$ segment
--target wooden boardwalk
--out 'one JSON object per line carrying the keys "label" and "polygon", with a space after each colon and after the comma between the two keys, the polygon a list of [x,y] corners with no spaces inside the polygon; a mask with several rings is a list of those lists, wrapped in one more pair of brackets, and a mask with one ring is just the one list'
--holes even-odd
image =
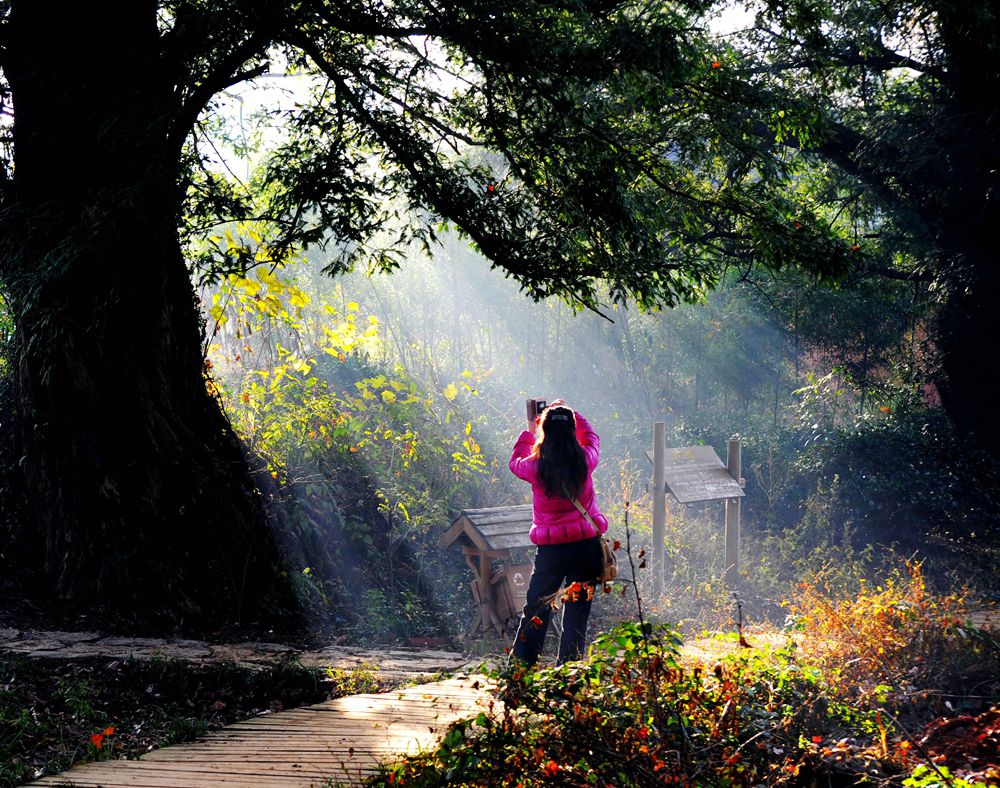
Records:
{"label": "wooden boardwalk", "polygon": [[211,786],[253,786],[261,788],[356,785],[375,772],[378,763],[432,747],[452,722],[477,715],[495,703],[485,689],[487,680],[480,676],[466,676],[379,694],[356,695],[250,719],[221,729],[196,742],[155,750],[137,760],[102,761],[78,765],[67,771],[32,782],[32,786],[64,786],[118,788],[207,788]]}

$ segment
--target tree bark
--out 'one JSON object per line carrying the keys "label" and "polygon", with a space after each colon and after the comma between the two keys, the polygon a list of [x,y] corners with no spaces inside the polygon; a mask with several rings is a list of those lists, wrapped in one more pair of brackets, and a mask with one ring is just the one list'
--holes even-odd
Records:
{"label": "tree bark", "polygon": [[15,108],[15,176],[0,229],[3,246],[0,270],[16,321],[15,415],[26,504],[19,527],[19,543],[36,548],[41,575],[54,593],[71,606],[125,617],[131,621],[170,621],[198,628],[229,622],[258,620],[289,605],[278,584],[278,552],[269,531],[261,493],[252,483],[247,458],[207,384],[201,353],[202,325],[176,232],[180,200],[178,155],[166,143],[174,97],[170,76],[159,59],[154,3],[113,4],[113,9],[83,4],[65,6],[28,0],[14,4],[5,72],[11,85]]}
{"label": "tree bark", "polygon": [[[960,433],[994,454],[1000,453],[1000,368],[997,361],[996,343],[999,336],[997,299],[1000,294],[1000,273],[998,269],[995,239],[976,237],[987,234],[985,224],[978,233],[974,228],[962,239],[961,252],[964,264],[949,285],[949,291],[938,316],[937,340],[941,348],[942,366],[945,376],[939,386],[943,406]],[[1000,222],[1000,211],[994,211],[996,222]]]}

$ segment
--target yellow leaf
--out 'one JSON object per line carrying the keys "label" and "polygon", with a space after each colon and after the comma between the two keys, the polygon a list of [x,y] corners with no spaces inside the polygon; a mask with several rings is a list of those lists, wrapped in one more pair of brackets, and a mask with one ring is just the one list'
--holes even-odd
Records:
{"label": "yellow leaf", "polygon": [[381,397],[383,401],[389,404],[394,404],[397,400],[396,394],[391,391],[386,390],[386,391],[381,392]]}
{"label": "yellow leaf", "polygon": [[448,400],[453,401],[456,397],[458,393],[458,389],[455,385],[450,383],[445,388],[443,392],[444,397]]}
{"label": "yellow leaf", "polygon": [[352,301],[347,304],[347,309],[350,311],[357,311],[361,308],[358,302]]}
{"label": "yellow leaf", "polygon": [[232,282],[234,287],[245,292],[247,296],[252,297],[258,294],[262,290],[262,286],[259,282],[249,278],[241,277],[233,277]]}
{"label": "yellow leaf", "polygon": [[310,302],[310,298],[308,294],[301,290],[295,289],[292,293],[291,297],[289,301],[290,305],[294,307],[306,307]]}

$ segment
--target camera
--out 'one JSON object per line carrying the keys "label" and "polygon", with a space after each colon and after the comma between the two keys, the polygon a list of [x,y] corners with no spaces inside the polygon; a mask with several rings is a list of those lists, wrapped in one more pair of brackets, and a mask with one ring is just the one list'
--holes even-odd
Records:
{"label": "camera", "polygon": [[534,398],[526,400],[526,414],[529,421],[540,417],[547,406],[547,401],[542,399],[535,399]]}

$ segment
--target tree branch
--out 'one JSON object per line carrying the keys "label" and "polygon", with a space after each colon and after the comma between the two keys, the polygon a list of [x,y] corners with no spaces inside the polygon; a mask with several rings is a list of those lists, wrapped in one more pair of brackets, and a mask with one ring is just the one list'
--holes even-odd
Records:
{"label": "tree branch", "polygon": [[435,35],[437,31],[427,27],[417,25],[397,27],[386,23],[377,17],[366,14],[353,14],[349,16],[334,13],[328,9],[319,9],[318,14],[326,22],[341,32],[366,36],[402,39],[417,36],[426,36]]}
{"label": "tree branch", "polygon": [[[356,82],[387,101],[399,107],[407,114],[425,123],[430,127],[448,136],[470,145],[478,147],[482,147],[485,143],[464,133],[417,109],[411,104],[378,88],[370,80],[366,80],[357,70],[351,69],[350,73]],[[446,98],[437,93],[431,92],[434,97],[445,102]],[[404,84],[399,80],[393,78],[399,84]]]}
{"label": "tree branch", "polygon": [[250,69],[239,70],[246,62],[255,56],[262,56],[271,37],[265,33],[259,32],[253,34],[221,60],[210,74],[189,93],[175,117],[174,126],[168,137],[169,144],[179,148],[195,124],[201,112],[213,96],[231,86],[267,73],[269,65],[264,63]]}
{"label": "tree branch", "polygon": [[880,47],[880,55],[876,57],[868,57],[853,46],[833,54],[829,59],[813,58],[792,58],[748,69],[747,73],[753,74],[762,73],[777,74],[796,69],[814,69],[832,63],[839,66],[864,67],[879,71],[886,71],[898,68],[906,68],[933,76],[939,79],[944,79],[946,75],[942,70],[891,50],[885,47]]}
{"label": "tree branch", "polygon": [[899,281],[914,282],[918,282],[930,284],[935,281],[935,277],[928,272],[906,271],[902,271],[882,266],[871,266],[865,269],[865,273],[874,273],[884,278]]}

